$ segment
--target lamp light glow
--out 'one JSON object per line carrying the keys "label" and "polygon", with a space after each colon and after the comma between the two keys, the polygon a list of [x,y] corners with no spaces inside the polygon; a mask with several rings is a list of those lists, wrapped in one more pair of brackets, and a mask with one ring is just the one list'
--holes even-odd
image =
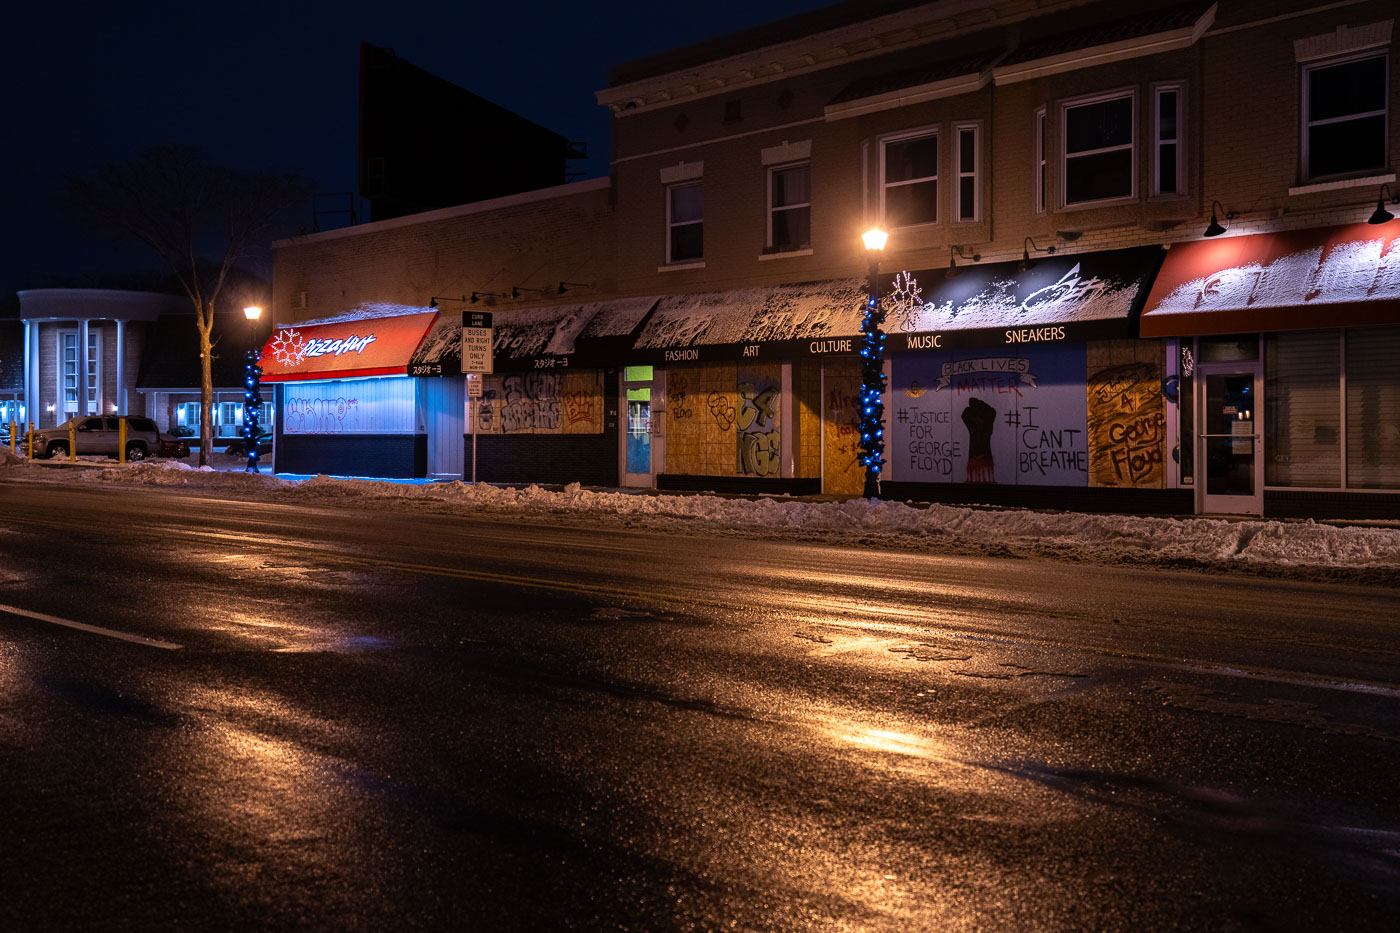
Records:
{"label": "lamp light glow", "polygon": [[879,251],[885,248],[888,238],[888,233],[878,228],[873,228],[862,233],[862,239],[867,250],[872,251]]}

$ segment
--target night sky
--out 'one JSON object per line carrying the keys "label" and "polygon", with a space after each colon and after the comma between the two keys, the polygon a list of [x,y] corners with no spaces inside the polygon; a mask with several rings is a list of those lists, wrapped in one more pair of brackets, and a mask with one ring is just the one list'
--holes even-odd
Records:
{"label": "night sky", "polygon": [[347,192],[355,189],[359,45],[362,40],[393,49],[399,57],[589,147],[590,159],[573,167],[591,178],[606,174],[610,147],[608,112],[594,101],[613,65],[826,5],[829,0],[707,0],[701,5],[598,0],[568,4],[334,0],[245,0],[239,3],[0,0],[0,32],[8,40],[0,60],[4,178],[9,179],[0,293],[9,308],[16,289],[64,284],[77,277],[159,268],[144,252],[119,252],[82,233],[59,213],[64,177],[163,143],[195,144],[226,164],[253,170],[297,171],[311,178],[319,192]]}

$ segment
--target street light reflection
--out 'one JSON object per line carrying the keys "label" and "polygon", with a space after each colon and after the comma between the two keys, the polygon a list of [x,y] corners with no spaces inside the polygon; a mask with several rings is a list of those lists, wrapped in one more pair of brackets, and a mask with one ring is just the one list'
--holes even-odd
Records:
{"label": "street light reflection", "polygon": [[935,756],[932,742],[924,738],[910,734],[886,730],[862,729],[852,733],[842,734],[838,737],[847,742],[862,747],[890,753],[928,759],[942,756]]}

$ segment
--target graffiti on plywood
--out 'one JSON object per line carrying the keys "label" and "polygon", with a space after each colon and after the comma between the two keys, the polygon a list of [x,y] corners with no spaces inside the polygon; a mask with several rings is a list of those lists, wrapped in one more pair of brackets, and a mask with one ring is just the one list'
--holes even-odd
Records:
{"label": "graffiti on plywood", "polygon": [[737,429],[738,453],[737,472],[745,475],[770,476],[779,474],[781,442],[778,421],[778,413],[781,394],[779,385],[757,381],[745,381],[739,383],[739,403],[735,424]]}
{"label": "graffiti on plywood", "polygon": [[1090,376],[1088,386],[1088,427],[1090,438],[1090,485],[1160,488],[1165,484],[1165,460],[1164,456],[1166,425],[1160,366],[1153,362],[1136,362],[1106,368]]}

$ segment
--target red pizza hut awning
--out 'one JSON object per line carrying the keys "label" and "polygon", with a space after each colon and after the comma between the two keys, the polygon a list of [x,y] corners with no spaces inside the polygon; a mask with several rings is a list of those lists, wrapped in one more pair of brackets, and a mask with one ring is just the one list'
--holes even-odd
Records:
{"label": "red pizza hut awning", "polygon": [[1196,241],[1172,245],[1149,295],[1140,322],[1141,337],[1161,337],[1343,327],[1400,323],[1400,222],[1381,225],[1362,224]]}
{"label": "red pizza hut awning", "polygon": [[322,379],[337,379],[406,374],[411,357],[439,315],[436,311],[301,326],[291,325],[277,327],[263,347],[263,382],[283,382]]}

